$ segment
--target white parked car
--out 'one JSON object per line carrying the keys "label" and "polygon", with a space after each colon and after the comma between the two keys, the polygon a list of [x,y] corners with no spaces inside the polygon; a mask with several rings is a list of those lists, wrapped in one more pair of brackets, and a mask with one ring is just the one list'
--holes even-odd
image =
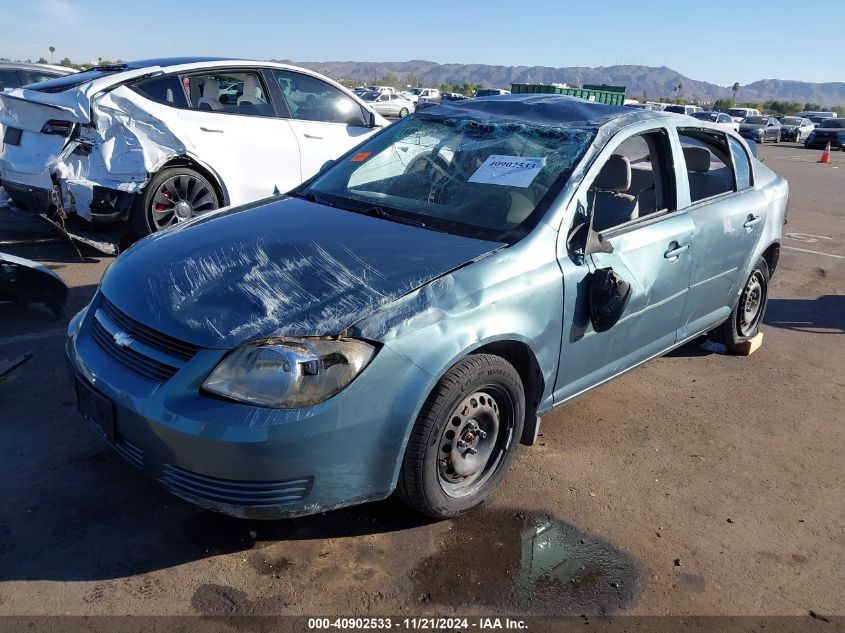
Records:
{"label": "white parked car", "polygon": [[440,98],[440,94],[439,90],[431,88],[412,88],[402,92],[402,96],[415,104],[421,101],[435,101]]}
{"label": "white parked car", "polygon": [[663,111],[678,114],[693,115],[704,110],[699,106],[688,104],[684,105],[673,104],[667,105]]}
{"label": "white parked car", "polygon": [[401,94],[372,92],[367,92],[360,95],[360,98],[366,103],[375,111],[385,117],[403,118],[415,111],[415,105]]}
{"label": "white parked car", "polygon": [[0,124],[5,127],[0,156],[0,179],[12,200],[36,212],[58,207],[92,222],[129,221],[136,234],[144,235],[219,207],[249,202],[287,191],[318,172],[321,167],[387,125],[387,121],[344,87],[315,72],[278,63],[220,59],[181,58],[142,61],[104,66],[0,94]]}
{"label": "white parked car", "polygon": [[55,65],[0,61],[0,93],[9,92],[18,87],[47,80],[78,72],[74,69]]}
{"label": "white parked car", "polygon": [[739,123],[735,122],[728,114],[715,111],[702,111],[692,113],[692,116],[697,119],[714,123],[723,129],[730,130],[735,132],[739,132]]}
{"label": "white parked car", "polygon": [[376,92],[381,93],[394,94],[398,92],[395,88],[388,86],[365,86],[367,92]]}
{"label": "white parked car", "polygon": [[743,119],[754,116],[761,116],[759,110],[754,108],[735,107],[733,108],[729,108],[726,112],[734,121],[738,123],[742,121]]}

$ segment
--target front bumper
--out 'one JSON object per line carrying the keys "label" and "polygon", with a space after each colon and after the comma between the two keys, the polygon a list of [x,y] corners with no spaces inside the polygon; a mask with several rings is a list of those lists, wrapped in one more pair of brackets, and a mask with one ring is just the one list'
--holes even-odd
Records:
{"label": "front bumper", "polygon": [[410,427],[434,379],[388,347],[383,347],[362,374],[341,393],[313,407],[285,410],[255,407],[200,395],[202,381],[225,354],[225,350],[201,350],[168,380],[158,383],[143,379],[109,356],[91,336],[93,310],[72,320],[65,345],[71,373],[114,404],[114,433],[109,442],[116,451],[176,495],[202,507],[240,517],[266,519],[304,515],[386,497],[393,492]]}

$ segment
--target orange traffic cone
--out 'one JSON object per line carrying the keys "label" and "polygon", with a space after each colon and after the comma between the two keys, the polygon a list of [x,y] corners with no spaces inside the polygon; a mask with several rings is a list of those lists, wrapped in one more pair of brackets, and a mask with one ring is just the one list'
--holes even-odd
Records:
{"label": "orange traffic cone", "polygon": [[830,164],[830,159],[831,145],[830,140],[827,144],[825,149],[819,161],[817,161],[821,164]]}

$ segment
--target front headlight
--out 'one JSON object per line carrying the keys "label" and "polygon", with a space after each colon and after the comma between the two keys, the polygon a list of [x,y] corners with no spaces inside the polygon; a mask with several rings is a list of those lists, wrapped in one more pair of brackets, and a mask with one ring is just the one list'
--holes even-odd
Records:
{"label": "front headlight", "polygon": [[360,340],[316,338],[275,338],[246,344],[228,354],[211,373],[202,386],[206,391],[231,399],[258,406],[278,408],[295,408],[313,405],[328,399],[348,386],[363,370],[378,351],[372,344]]}

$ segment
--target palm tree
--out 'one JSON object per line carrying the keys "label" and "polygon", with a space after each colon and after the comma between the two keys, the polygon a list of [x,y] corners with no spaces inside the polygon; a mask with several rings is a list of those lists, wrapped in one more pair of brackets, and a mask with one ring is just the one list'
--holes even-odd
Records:
{"label": "palm tree", "polygon": [[54,59],[53,55],[56,49],[54,46],[49,46],[49,50],[51,54],[51,64],[53,63]]}
{"label": "palm tree", "polygon": [[735,82],[732,86],[731,88],[733,95],[733,99],[735,103],[736,101],[736,95],[740,87],[740,86],[739,82]]}

